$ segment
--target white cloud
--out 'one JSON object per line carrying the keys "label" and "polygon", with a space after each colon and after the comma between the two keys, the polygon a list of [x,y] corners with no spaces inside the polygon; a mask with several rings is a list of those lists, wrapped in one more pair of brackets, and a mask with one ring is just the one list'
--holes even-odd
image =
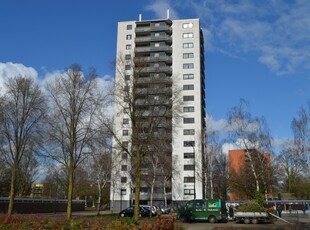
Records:
{"label": "white cloud", "polygon": [[215,120],[214,120],[212,116],[208,114],[206,114],[206,118],[205,118],[207,129],[213,130],[215,131],[222,132],[226,129],[227,121],[225,119]]}
{"label": "white cloud", "polygon": [[38,73],[34,68],[30,67],[26,67],[26,66],[22,64],[9,62],[5,63],[1,63],[0,61],[0,92],[3,91],[4,83],[9,77],[22,76],[30,77],[37,81],[38,77]]}
{"label": "white cloud", "polygon": [[177,13],[172,6],[172,5],[169,0],[157,0],[146,6],[145,9],[151,11],[153,11],[158,18],[161,19],[167,18],[167,10],[169,10],[169,18],[174,19],[178,19],[179,17]]}
{"label": "white cloud", "polygon": [[310,37],[310,1],[306,0],[281,1],[275,0],[262,0],[258,1],[248,0],[238,0],[234,1],[226,0],[180,0],[176,1],[164,0],[157,0],[145,8],[152,11],[161,18],[165,18],[166,10],[168,8],[179,18],[177,15],[185,15],[194,18],[200,18],[202,27],[204,27],[206,48],[207,52],[220,52],[233,57],[237,56],[241,57],[248,53],[256,55],[259,62],[265,65],[273,72],[278,75],[291,74],[302,69],[310,69],[310,47],[309,43]]}

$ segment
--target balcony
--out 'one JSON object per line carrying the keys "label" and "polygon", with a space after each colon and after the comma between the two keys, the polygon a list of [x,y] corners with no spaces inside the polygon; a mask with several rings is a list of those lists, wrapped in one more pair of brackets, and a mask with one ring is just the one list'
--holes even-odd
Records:
{"label": "balcony", "polygon": [[139,78],[135,78],[136,84],[149,84],[166,83],[171,83],[172,85],[172,78],[170,77],[157,77],[159,78],[153,77],[154,78],[150,77],[143,77]]}
{"label": "balcony", "polygon": [[141,63],[158,62],[165,62],[167,64],[172,64],[172,58],[173,57],[169,56],[164,55],[166,56],[152,57],[134,57],[134,62],[137,63]]}
{"label": "balcony", "polygon": [[170,53],[171,55],[172,51],[172,47],[170,46],[164,46],[154,47],[147,46],[143,47],[136,47],[134,50],[135,53],[142,53],[159,52],[163,52]]}
{"label": "balcony", "polygon": [[143,94],[147,95],[152,94],[165,94],[172,95],[172,89],[168,87],[169,88],[138,88],[134,91],[138,94]]}
{"label": "balcony", "polygon": [[136,35],[143,34],[150,34],[152,32],[156,32],[163,31],[167,33],[168,34],[172,34],[172,28],[170,26],[166,25],[162,25],[160,26],[148,26],[140,27],[136,27],[135,30]]}
{"label": "balcony", "polygon": [[172,67],[168,66],[162,66],[158,67],[143,67],[139,68],[138,72],[141,73],[165,73],[171,75],[172,73]]}
{"label": "balcony", "polygon": [[138,44],[149,44],[151,42],[157,42],[164,41],[168,44],[172,44],[172,37],[167,35],[162,35],[158,36],[146,36],[136,37],[135,39],[135,43]]}

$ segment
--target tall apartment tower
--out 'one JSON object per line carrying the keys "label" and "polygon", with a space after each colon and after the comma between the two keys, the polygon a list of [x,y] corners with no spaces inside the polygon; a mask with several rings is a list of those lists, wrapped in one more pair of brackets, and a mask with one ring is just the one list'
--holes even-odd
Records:
{"label": "tall apartment tower", "polygon": [[199,19],[171,20],[167,18],[159,20],[146,20],[118,22],[116,73],[115,84],[114,130],[115,134],[112,145],[113,149],[113,161],[110,197],[112,210],[119,210],[128,206],[134,202],[135,182],[134,162],[128,152],[134,154],[136,149],[141,147],[142,153],[147,153],[142,163],[140,199],[140,204],[150,204],[151,198],[154,204],[161,204],[185,201],[196,198],[203,198],[202,159],[202,154],[204,150],[205,114],[205,86],[204,63],[204,41]]}

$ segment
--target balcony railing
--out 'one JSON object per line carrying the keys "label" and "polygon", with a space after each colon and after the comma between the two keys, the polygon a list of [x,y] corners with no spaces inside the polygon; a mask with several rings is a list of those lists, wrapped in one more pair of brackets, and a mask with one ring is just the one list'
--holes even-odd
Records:
{"label": "balcony railing", "polygon": [[135,63],[154,62],[164,62],[170,64],[172,63],[172,57],[170,56],[160,56],[158,57],[135,57],[134,60]]}
{"label": "balcony railing", "polygon": [[148,46],[146,47],[136,47],[134,50],[135,53],[141,53],[158,52],[162,52],[171,53],[172,51],[172,47],[170,46],[166,46],[152,47]]}
{"label": "balcony railing", "polygon": [[172,42],[172,37],[167,35],[161,35],[159,36],[148,36],[136,37],[135,39],[135,43],[147,43],[159,41],[165,41],[169,43],[170,45]]}

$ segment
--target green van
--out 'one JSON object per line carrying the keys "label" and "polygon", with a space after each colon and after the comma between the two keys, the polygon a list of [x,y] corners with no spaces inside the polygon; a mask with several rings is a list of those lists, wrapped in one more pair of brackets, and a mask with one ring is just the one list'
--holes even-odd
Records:
{"label": "green van", "polygon": [[184,221],[184,222],[199,221],[208,221],[209,223],[222,222],[227,222],[228,220],[226,207],[225,202],[219,199],[195,199],[197,200],[192,200],[188,201],[184,207],[178,210],[177,214],[177,218]]}

